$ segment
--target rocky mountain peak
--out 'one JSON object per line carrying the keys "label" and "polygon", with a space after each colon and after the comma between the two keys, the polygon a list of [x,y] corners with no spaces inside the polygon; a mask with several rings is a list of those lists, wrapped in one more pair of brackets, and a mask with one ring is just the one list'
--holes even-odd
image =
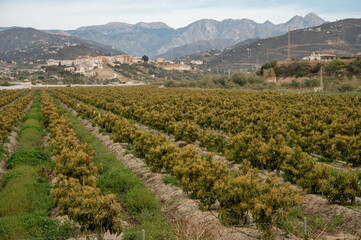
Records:
{"label": "rocky mountain peak", "polygon": [[140,22],[134,25],[137,26],[149,29],[159,29],[164,28],[173,29],[170,27],[166,24],[162,22],[152,22],[150,23]]}
{"label": "rocky mountain peak", "polygon": [[313,26],[317,26],[325,23],[326,21],[320,17],[315,13],[311,12],[312,13],[307,14],[304,18],[309,24]]}

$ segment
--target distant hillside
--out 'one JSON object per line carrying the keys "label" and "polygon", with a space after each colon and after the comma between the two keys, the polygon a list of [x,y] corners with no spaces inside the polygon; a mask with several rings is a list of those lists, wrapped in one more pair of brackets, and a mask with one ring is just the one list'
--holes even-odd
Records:
{"label": "distant hillside", "polygon": [[0,32],[0,59],[15,61],[32,61],[52,58],[57,59],[70,59],[78,56],[91,55],[103,55],[122,54],[123,52],[115,49],[83,40],[73,36],[68,36],[50,33],[30,28],[14,28]]}
{"label": "distant hillside", "polygon": [[[315,52],[327,53],[334,54],[338,56],[351,56],[361,51],[361,19],[348,19],[324,24],[320,26],[299,30],[291,32],[291,58],[301,59]],[[272,37],[258,40],[248,44],[241,44],[225,50],[215,51],[210,51],[192,55],[187,57],[189,60],[196,59],[200,59],[206,62],[209,66],[219,68],[223,67],[230,68],[239,68],[244,65],[261,64],[275,60],[283,60],[287,59],[288,47],[288,35],[286,34],[276,37]]]}
{"label": "distant hillside", "polygon": [[178,58],[195,53],[206,51],[210,49],[223,49],[236,43],[234,40],[230,39],[215,39],[213,40],[200,40],[196,42],[182,46],[173,48],[169,50],[165,53],[160,55],[155,56],[155,58],[161,57],[165,59],[174,59]]}
{"label": "distant hillside", "polygon": [[121,49],[134,56],[141,56],[145,54],[151,56],[156,55],[163,44],[170,41],[175,35],[175,30],[163,23],[145,23],[131,24],[116,22],[112,23],[109,23],[105,25],[83,27],[67,32],[83,39],[101,43],[109,46],[113,46],[118,49]]}
{"label": "distant hillside", "polygon": [[13,27],[0,27],[0,31],[3,31],[15,28],[19,28],[15,26],[11,26]]}
{"label": "distant hillside", "polygon": [[116,22],[104,25],[92,26],[86,26],[67,32],[79,37],[121,49],[132,55],[137,56],[148,55],[153,58],[160,56],[170,60],[175,56],[179,56],[182,49],[186,52],[184,55],[194,53],[198,51],[207,50],[213,48],[224,48],[245,40],[252,38],[262,38],[281,35],[287,31],[288,25],[294,30],[320,25],[326,21],[321,18],[312,12],[304,17],[296,16],[285,23],[279,24],[274,24],[269,21],[262,23],[257,23],[249,19],[228,19],[221,21],[206,19],[199,20],[183,28],[174,29],[161,22],[131,24]]}

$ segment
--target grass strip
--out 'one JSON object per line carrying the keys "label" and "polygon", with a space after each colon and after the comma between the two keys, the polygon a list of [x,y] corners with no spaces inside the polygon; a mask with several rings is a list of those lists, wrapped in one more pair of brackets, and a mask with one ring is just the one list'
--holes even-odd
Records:
{"label": "grass strip", "polygon": [[66,239],[75,235],[76,226],[73,223],[66,221],[62,223],[58,220],[54,219],[49,216],[54,207],[54,202],[50,194],[51,187],[48,176],[43,174],[43,169],[53,169],[54,165],[50,158],[50,154],[42,146],[44,134],[40,111],[40,91],[34,95],[34,101],[29,113],[22,119],[22,128],[19,133],[19,140],[20,146],[19,150],[12,155],[6,164],[9,170],[1,187],[0,198],[0,238],[5,240],[38,238],[45,239]]}
{"label": "grass strip", "polygon": [[136,223],[132,227],[125,229],[124,239],[141,239],[141,234],[140,230],[144,228],[147,233],[147,239],[174,239],[175,237],[170,223],[166,220],[161,211],[161,204],[146,188],[143,182],[119,161],[113,154],[109,153],[103,144],[93,135],[72,115],[68,113],[68,116],[78,137],[83,143],[87,143],[91,145],[95,151],[95,158],[94,160],[96,164],[103,163],[103,174],[98,177],[97,186],[105,193],[113,193],[117,195],[126,210],[123,214],[122,218],[129,222]]}

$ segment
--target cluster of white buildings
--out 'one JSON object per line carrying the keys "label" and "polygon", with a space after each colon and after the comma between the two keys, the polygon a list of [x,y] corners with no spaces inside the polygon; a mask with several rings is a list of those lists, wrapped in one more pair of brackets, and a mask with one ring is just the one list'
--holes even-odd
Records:
{"label": "cluster of white buildings", "polygon": [[[159,59],[155,60],[155,64],[156,63],[161,65],[159,66],[165,70],[172,71],[170,70],[184,71],[188,71],[192,70],[192,66],[188,65],[183,62],[181,62],[178,64],[177,64],[173,61],[164,60],[163,58],[157,58]],[[198,65],[203,64],[203,62],[201,61],[196,61],[196,63],[194,63],[193,61],[190,63]]]}
{"label": "cluster of white buildings", "polygon": [[47,60],[47,66],[57,66],[61,65],[66,67],[65,70],[75,73],[79,73],[88,76],[95,76],[96,72],[91,70],[98,69],[103,69],[104,66],[108,64],[113,65],[117,63],[124,64],[128,64],[142,61],[141,58],[135,58],[131,56],[127,55],[118,55],[116,56],[97,56],[93,57],[89,56],[80,57],[76,59],[72,60],[57,60],[51,59]]}
{"label": "cluster of white buildings", "polygon": [[330,54],[318,54],[312,53],[311,55],[303,58],[302,60],[311,61],[315,60],[322,61],[330,61],[334,59],[336,59],[336,55]]}
{"label": "cluster of white buildings", "polygon": [[[129,55],[118,55],[114,56],[97,56],[93,57],[89,56],[79,57],[73,60],[57,60],[51,59],[47,60],[47,66],[65,66],[65,70],[74,73],[79,73],[89,77],[96,76],[96,72],[95,69],[102,69],[109,64],[113,66],[116,64],[127,64],[140,63],[144,62],[141,57],[133,57]],[[192,70],[192,67],[182,62],[180,64],[176,64],[171,61],[166,61],[162,58],[158,58],[155,62],[157,64],[161,64],[161,67],[165,70],[169,70],[188,71]],[[203,61],[196,61],[192,63],[198,65],[203,64]]]}

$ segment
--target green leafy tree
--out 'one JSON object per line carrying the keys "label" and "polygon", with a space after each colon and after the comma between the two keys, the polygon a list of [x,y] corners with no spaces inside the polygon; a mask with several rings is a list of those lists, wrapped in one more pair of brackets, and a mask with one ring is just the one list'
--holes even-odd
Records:
{"label": "green leafy tree", "polygon": [[148,62],[149,61],[149,57],[147,55],[143,55],[142,58],[142,59],[144,62]]}
{"label": "green leafy tree", "polygon": [[350,200],[352,204],[355,202],[355,196],[359,196],[361,192],[361,187],[359,183],[359,179],[357,173],[338,171],[334,171],[331,177],[327,183],[323,185],[322,192],[323,195],[332,202],[338,202],[342,204],[346,203]]}

